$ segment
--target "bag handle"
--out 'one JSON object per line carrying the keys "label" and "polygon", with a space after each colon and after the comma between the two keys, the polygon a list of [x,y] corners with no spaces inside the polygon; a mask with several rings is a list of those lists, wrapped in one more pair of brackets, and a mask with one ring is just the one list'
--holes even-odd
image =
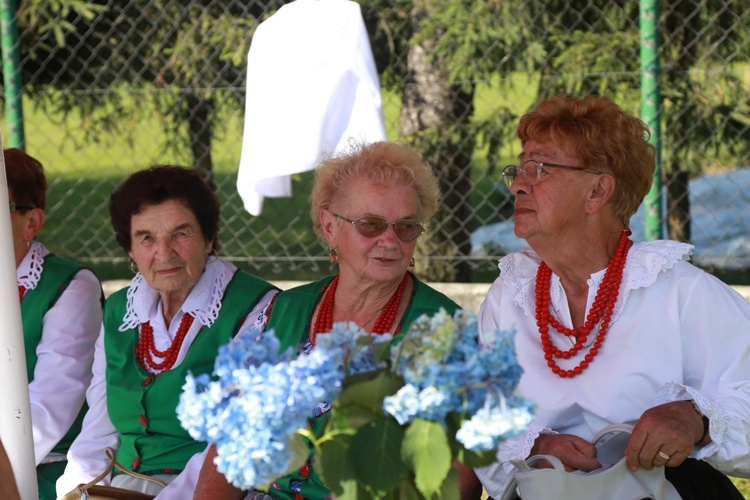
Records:
{"label": "bag handle", "polygon": [[105,470],[98,476],[86,484],[82,484],[78,485],[75,491],[82,495],[87,489],[97,484],[111,473],[116,466],[119,469],[127,475],[158,484],[166,488],[167,483],[157,478],[130,470],[119,463],[116,459],[116,453],[114,449],[110,447],[106,447],[104,451],[109,461],[109,463]]}
{"label": "bag handle", "polygon": [[540,455],[531,456],[524,460],[511,460],[511,462],[517,469],[522,471],[531,469],[533,465],[543,460],[548,461],[552,466],[555,469],[563,471],[565,470],[564,466],[560,459],[551,455]]}
{"label": "bag handle", "polygon": [[615,423],[617,424],[612,424],[605,427],[598,432],[593,439],[592,442],[595,445],[605,437],[609,434],[616,433],[623,433],[632,434],[634,426],[632,424],[624,423]]}

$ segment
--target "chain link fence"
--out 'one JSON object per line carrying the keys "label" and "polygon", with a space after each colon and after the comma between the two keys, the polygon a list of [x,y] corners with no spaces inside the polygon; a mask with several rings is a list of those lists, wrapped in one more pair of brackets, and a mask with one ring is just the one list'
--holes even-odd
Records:
{"label": "chain link fence", "polygon": [[[49,181],[47,221],[40,237],[53,251],[93,267],[103,279],[128,277],[127,257],[116,243],[108,220],[107,197],[128,173],[158,163],[189,165],[200,169],[214,186],[222,204],[222,255],[249,271],[270,279],[310,279],[330,272],[326,248],[315,238],[307,210],[311,173],[293,175],[293,198],[267,199],[261,216],[246,214],[235,186],[242,139],[247,54],[255,28],[285,3],[280,1],[58,0],[36,2],[20,0],[16,13],[26,151],[44,163]],[[524,245],[512,235],[512,202],[499,173],[521,151],[514,135],[517,119],[539,99],[563,92],[608,94],[629,111],[641,115],[640,16],[645,8],[634,1],[376,0],[360,2],[380,76],[388,139],[410,143],[430,162],[440,179],[445,203],[418,246],[417,272],[431,281],[489,281],[495,277],[498,257]],[[750,151],[750,11],[741,0],[676,0],[649,7],[659,20],[664,236],[696,243],[696,262],[731,282],[742,283],[750,266],[750,175],[747,168]],[[8,112],[3,117],[4,146],[10,147]],[[633,221],[635,238],[643,238],[641,213]],[[6,83],[2,91],[6,102],[13,98]],[[4,73],[11,55],[4,49]]]}

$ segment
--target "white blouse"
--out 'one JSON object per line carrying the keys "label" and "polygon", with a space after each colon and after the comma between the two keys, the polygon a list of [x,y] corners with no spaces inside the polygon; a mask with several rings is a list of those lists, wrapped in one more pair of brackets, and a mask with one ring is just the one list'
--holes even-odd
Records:
{"label": "white blouse", "polygon": [[[535,419],[525,435],[500,444],[496,463],[476,471],[490,496],[500,496],[512,470],[509,460],[526,458],[540,432],[570,433],[591,440],[597,431],[609,424],[637,420],[646,409],[668,402],[692,399],[709,419],[712,443],[693,450],[692,457],[705,460],[723,473],[748,477],[750,471],[750,304],[730,287],[686,261],[694,248],[690,245],[671,241],[637,243],[630,249],[624,271],[621,290],[614,308],[610,328],[597,355],[583,374],[570,379],[561,379],[547,366],[535,320],[535,286],[539,257],[531,250],[511,253],[498,262],[501,273],[491,287],[479,313],[480,331],[515,330],[518,361],[524,370],[518,392],[536,403]],[[555,317],[565,326],[573,327],[568,302],[559,278],[552,274],[550,288],[550,302]],[[591,275],[586,309],[590,309],[605,269]],[[585,348],[570,360],[557,360],[560,368],[569,369],[578,365],[589,350]],[[560,349],[570,349],[571,343],[560,335],[549,335]]]}
{"label": "white blouse", "polygon": [[[124,331],[148,320],[152,327],[156,349],[163,351],[170,346],[178,330],[184,314],[191,313],[195,318],[183,341],[174,366],[178,366],[183,361],[189,348],[203,325],[211,326],[218,316],[224,291],[237,269],[233,264],[219,260],[207,264],[203,273],[169,326],[165,324],[158,292],[151,288],[140,273],[133,278],[127,296],[127,309],[120,330]],[[118,448],[119,436],[108,415],[106,400],[106,363],[104,347],[104,330],[102,325],[96,344],[93,368],[93,379],[86,396],[90,408],[84,420],[81,433],[71,446],[68,455],[68,464],[63,475],[58,480],[56,487],[58,496],[62,496],[81,483],[86,483],[101,473],[108,463],[103,451],[106,447]],[[261,314],[276,291],[269,291],[256,305],[243,323],[241,330],[264,320]],[[165,487],[163,498],[192,498],[193,490],[173,488]],[[168,481],[177,476],[166,477],[158,476]],[[108,477],[101,484],[110,484]]]}
{"label": "white blouse", "polygon": [[[64,455],[50,452],[66,433],[78,415],[85,398],[86,390],[91,380],[91,369],[94,352],[94,343],[97,337],[102,319],[100,282],[90,270],[85,269],[78,272],[52,307],[44,314],[42,322],[42,335],[36,349],[38,359],[29,389],[32,431],[36,464],[64,460]],[[37,287],[43,272],[44,258],[50,253],[42,243],[34,241],[17,269],[17,283],[30,291]]]}

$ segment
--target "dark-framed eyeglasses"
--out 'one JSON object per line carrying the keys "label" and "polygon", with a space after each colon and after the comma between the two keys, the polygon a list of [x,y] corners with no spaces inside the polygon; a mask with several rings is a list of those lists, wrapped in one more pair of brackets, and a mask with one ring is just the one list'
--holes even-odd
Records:
{"label": "dark-framed eyeglasses", "polygon": [[20,204],[13,202],[9,202],[10,212],[21,211],[25,211],[30,210],[35,208],[36,207],[30,205]]}
{"label": "dark-framed eyeglasses", "polygon": [[339,214],[332,213],[337,217],[353,225],[359,234],[367,238],[374,238],[384,233],[387,229],[389,225],[393,226],[394,231],[401,242],[411,242],[418,238],[424,231],[424,227],[416,221],[405,219],[394,222],[390,222],[382,217],[376,216],[364,216],[351,220]]}
{"label": "dark-framed eyeglasses", "polygon": [[558,168],[600,174],[604,173],[600,171],[577,166],[571,166],[539,161],[531,159],[522,163],[521,167],[514,165],[507,165],[502,172],[502,176],[505,184],[509,189],[521,171],[529,185],[535,185],[543,178],[548,175],[547,168]]}

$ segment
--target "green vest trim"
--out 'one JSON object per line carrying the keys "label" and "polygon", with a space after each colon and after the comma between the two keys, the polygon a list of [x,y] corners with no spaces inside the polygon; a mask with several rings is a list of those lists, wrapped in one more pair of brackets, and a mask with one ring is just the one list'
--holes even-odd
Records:
{"label": "green vest trim", "polygon": [[180,472],[192,456],[205,448],[205,443],[193,440],[181,426],[177,417],[176,410],[188,372],[197,375],[212,372],[219,347],[226,344],[237,334],[247,315],[266,294],[275,288],[270,283],[238,270],[226,288],[219,316],[210,329],[204,326],[188,349],[185,359],[173,369],[153,376],[136,361],[135,351],[139,334],[138,327],[121,333],[118,329],[126,312],[126,288],[114,294],[106,301],[104,314],[106,365],[107,407],[111,421],[121,437],[117,457],[120,463],[142,473]]}
{"label": "green vest trim", "polygon": [[[281,343],[281,350],[291,347],[296,347],[305,342],[309,333],[313,313],[317,304],[328,285],[335,277],[329,276],[319,281],[295,287],[280,293],[274,300],[267,330],[274,329],[274,333]],[[430,287],[411,274],[414,285],[407,308],[396,330],[396,337],[403,334],[408,330],[408,326],[423,314],[433,315],[442,307],[450,314],[461,307],[442,293]]]}
{"label": "green vest trim", "polygon": [[[49,253],[44,259],[40,280],[35,288],[26,292],[21,303],[21,307],[28,381],[32,382],[34,378],[34,372],[38,359],[36,350],[41,339],[43,331],[43,318],[47,311],[51,309],[65,290],[77,273],[86,268],[76,263]],[[83,418],[88,408],[84,403],[77,417],[67,432],[51,451],[57,453],[66,454],[75,437],[80,433]],[[104,299],[103,292],[100,299],[103,305]]]}

